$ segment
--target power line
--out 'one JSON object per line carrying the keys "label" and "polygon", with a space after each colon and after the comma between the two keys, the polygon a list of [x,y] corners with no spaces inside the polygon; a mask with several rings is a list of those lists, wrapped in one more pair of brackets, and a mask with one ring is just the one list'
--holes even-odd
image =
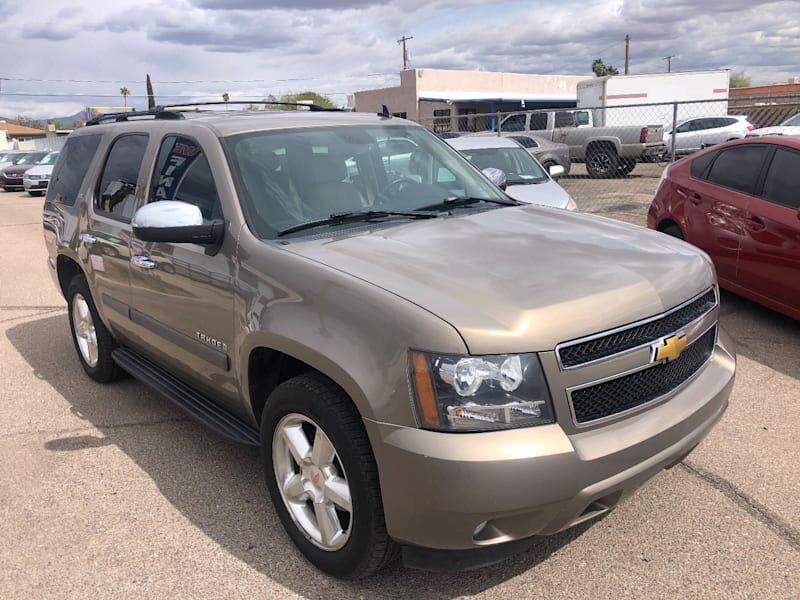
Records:
{"label": "power line", "polygon": [[[331,78],[328,76],[316,76],[314,77],[291,78],[275,79],[258,79],[238,80],[234,79],[224,80],[177,80],[171,81],[152,79],[153,83],[166,84],[210,84],[233,83],[277,83],[301,81],[310,81]],[[70,79],[26,78],[0,77],[0,80],[5,81],[37,83],[92,83],[115,84],[129,84],[146,83],[146,80],[92,80]],[[397,73],[371,73],[362,75],[345,75],[344,77],[352,78],[397,76]]]}

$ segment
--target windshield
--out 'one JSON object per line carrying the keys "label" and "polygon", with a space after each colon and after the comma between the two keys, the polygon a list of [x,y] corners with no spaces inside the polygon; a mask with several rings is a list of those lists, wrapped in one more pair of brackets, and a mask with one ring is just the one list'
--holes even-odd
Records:
{"label": "windshield", "polygon": [[21,165],[28,164],[37,164],[45,155],[45,153],[32,153],[23,155],[15,164]]}
{"label": "windshield", "polygon": [[334,214],[358,211],[415,211],[447,199],[472,198],[509,202],[508,198],[438,137],[420,126],[388,125],[347,126],[254,132],[227,137],[225,145],[240,197],[251,229],[262,238],[274,238],[280,232],[300,224],[327,218]]}
{"label": "windshield", "polygon": [[37,164],[44,165],[50,165],[54,164],[58,156],[59,152],[55,151],[48,154]]}
{"label": "windshield", "polygon": [[516,185],[532,183],[540,183],[546,181],[548,177],[537,161],[523,148],[484,148],[480,149],[461,149],[463,155],[481,170],[488,168],[496,168],[501,170],[506,174],[508,185]]}
{"label": "windshield", "polygon": [[800,126],[800,113],[788,119],[781,124],[783,126]]}

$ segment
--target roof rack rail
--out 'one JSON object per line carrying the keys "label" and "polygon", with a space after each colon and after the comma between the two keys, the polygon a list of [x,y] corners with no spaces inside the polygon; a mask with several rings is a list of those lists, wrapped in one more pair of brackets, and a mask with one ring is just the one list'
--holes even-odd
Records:
{"label": "roof rack rail", "polygon": [[330,108],[324,107],[314,104],[309,104],[301,102],[290,102],[262,100],[257,101],[247,100],[232,100],[227,102],[221,101],[195,102],[190,102],[178,104],[165,105],[160,107],[162,109],[182,109],[186,110],[190,107],[205,106],[213,106],[234,104],[239,105],[266,105],[289,106],[302,108],[306,108],[311,111],[330,112],[342,112],[341,108]]}
{"label": "roof rack rail", "polygon": [[84,125],[89,126],[112,122],[125,122],[130,120],[129,117],[152,117],[156,119],[173,120],[179,120],[185,118],[180,112],[169,110],[162,106],[158,106],[153,109],[145,111],[134,111],[110,113],[101,114],[87,121]]}

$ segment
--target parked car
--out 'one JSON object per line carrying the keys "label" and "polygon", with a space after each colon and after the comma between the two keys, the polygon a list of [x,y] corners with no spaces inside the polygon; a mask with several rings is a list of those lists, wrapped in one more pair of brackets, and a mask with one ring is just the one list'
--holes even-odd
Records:
{"label": "parked car", "polygon": [[571,161],[569,151],[569,146],[532,135],[524,134],[512,134],[504,133],[503,136],[509,137],[517,142],[524,148],[549,172],[550,167],[560,165],[564,170],[565,175],[569,174],[571,167]]}
{"label": "parked car", "polygon": [[782,122],[779,126],[759,128],[753,131],[748,135],[752,136],[777,135],[800,135],[800,112]]}
{"label": "parked car", "polygon": [[[723,416],[734,379],[736,353],[719,323],[719,303],[713,268],[705,255],[689,245],[645,229],[597,217],[519,203],[500,191],[461,155],[420,125],[387,116],[311,110],[244,114],[160,107],[157,111],[96,118],[69,135],[54,170],[42,211],[48,268],[64,298],[79,370],[103,384],[127,371],[227,438],[261,448],[267,486],[278,516],[291,539],[312,564],[337,577],[367,576],[401,555],[407,565],[431,569],[483,566],[519,551],[538,534],[552,534],[607,513],[656,474],[686,457]],[[413,141],[408,176],[396,177],[382,157],[381,140]]]}
{"label": "parked car", "polygon": [[713,147],[676,162],[665,170],[648,214],[648,226],[688,241],[708,253],[714,262],[721,287],[751,299],[795,319],[800,319],[800,138],[774,136],[761,138],[749,138]]}
{"label": "parked car", "polygon": [[23,176],[25,172],[37,164],[49,153],[45,151],[37,151],[35,152],[29,152],[18,158],[14,157],[14,163],[5,167],[0,170],[0,183],[5,191],[10,191],[14,189],[21,189],[24,187],[23,182]]}
{"label": "parked car", "polygon": [[[756,129],[755,125],[749,122],[748,117],[741,115],[696,117],[679,121],[675,129],[675,151],[677,155],[688,154],[709,146],[736,139],[740,139]],[[672,127],[664,129],[664,142],[669,155],[672,151]]]}
{"label": "parked car", "polygon": [[445,140],[448,144],[460,152],[479,169],[498,169],[504,173],[506,184],[505,191],[511,197],[522,202],[574,210],[578,207],[569,194],[553,179],[563,173],[563,167],[553,166],[549,174],[538,161],[516,141],[508,137],[492,135],[481,136],[465,136]]}
{"label": "parked car", "polygon": [[24,151],[14,150],[12,151],[5,151],[0,154],[0,169],[10,165],[15,164],[19,160],[25,155],[29,153],[29,151]]}
{"label": "parked car", "polygon": [[612,178],[626,176],[633,171],[638,161],[658,161],[664,154],[663,125],[626,125],[581,127],[577,119],[581,116],[589,117],[588,111],[550,110],[514,113],[503,118],[499,125],[500,132],[513,133],[532,133],[551,141],[568,145],[570,149],[570,159],[574,162],[585,162],[587,173],[594,178]]}
{"label": "parked car", "polygon": [[37,164],[26,171],[23,176],[23,186],[30,196],[42,196],[46,190],[53,168],[59,153],[57,150],[49,153]]}

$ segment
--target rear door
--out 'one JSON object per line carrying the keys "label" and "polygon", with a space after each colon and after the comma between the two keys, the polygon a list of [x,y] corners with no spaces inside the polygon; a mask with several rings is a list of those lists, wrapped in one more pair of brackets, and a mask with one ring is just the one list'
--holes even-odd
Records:
{"label": "rear door", "polygon": [[682,200],[687,218],[685,236],[688,241],[704,250],[713,258],[720,280],[735,282],[737,278],[737,262],[742,240],[744,236],[750,202],[756,188],[768,149],[766,145],[747,144],[723,150],[711,155],[704,155],[692,161],[692,176],[690,180],[677,182],[676,193]]}
{"label": "rear door", "polygon": [[111,143],[101,172],[92,192],[92,209],[88,212],[86,225],[79,241],[85,249],[88,260],[87,271],[90,275],[95,303],[102,306],[102,313],[113,330],[124,331],[129,328],[128,313],[130,302],[130,260],[131,218],[142,192],[142,187],[139,183],[141,166],[149,138],[147,134],[127,133],[115,138]]}
{"label": "rear door", "polygon": [[796,311],[800,311],[800,211],[800,151],[777,146],[767,169],[760,198],[751,200],[745,224],[745,233],[743,237],[739,263],[739,278],[742,285],[755,293]]}

